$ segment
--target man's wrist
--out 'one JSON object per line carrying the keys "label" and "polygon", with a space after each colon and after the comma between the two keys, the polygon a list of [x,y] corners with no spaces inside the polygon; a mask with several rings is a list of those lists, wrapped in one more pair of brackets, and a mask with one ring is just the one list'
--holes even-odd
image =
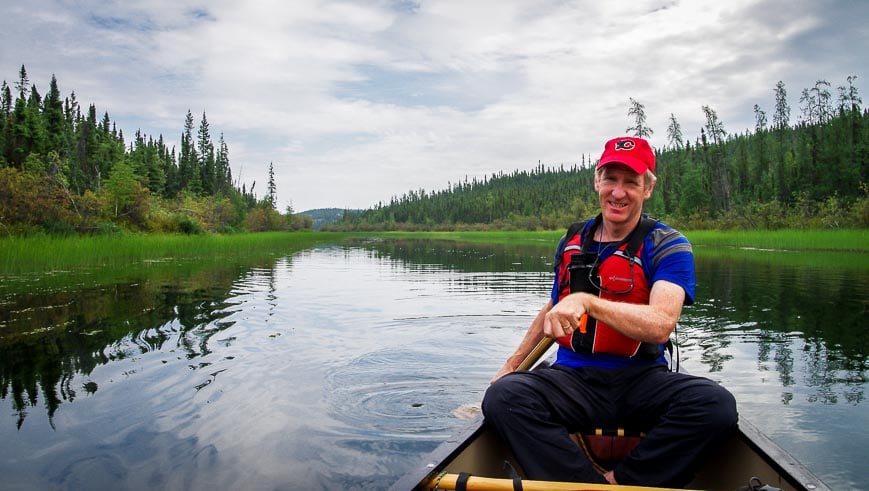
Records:
{"label": "man's wrist", "polygon": [[514,371],[518,368],[524,359],[524,357],[519,354],[515,354],[510,356],[505,364],[505,367],[510,369]]}

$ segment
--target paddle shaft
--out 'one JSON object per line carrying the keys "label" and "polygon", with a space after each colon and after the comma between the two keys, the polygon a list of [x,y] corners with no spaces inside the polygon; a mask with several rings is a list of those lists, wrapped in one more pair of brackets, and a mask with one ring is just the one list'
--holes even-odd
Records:
{"label": "paddle shaft", "polygon": [[[590,484],[563,482],[526,480],[522,480],[522,491],[659,491],[673,491],[673,488],[667,488],[636,486],[600,484]],[[468,479],[466,489],[470,491],[514,491],[513,479],[503,479],[472,476]],[[457,474],[446,474],[439,477],[435,477],[425,484],[425,489],[435,489],[452,490],[456,489]]]}
{"label": "paddle shaft", "polygon": [[542,355],[549,349],[554,342],[554,338],[545,337],[538,342],[538,343],[520,364],[517,368],[516,371],[531,369]]}

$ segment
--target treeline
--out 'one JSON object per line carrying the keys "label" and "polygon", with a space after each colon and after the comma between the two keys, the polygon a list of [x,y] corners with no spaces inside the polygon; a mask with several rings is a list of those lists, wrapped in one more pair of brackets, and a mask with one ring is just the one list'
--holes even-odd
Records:
{"label": "treeline", "polygon": [[[800,117],[793,125],[785,84],[780,81],[774,89],[776,103],[770,121],[764,109],[754,105],[755,127],[741,134],[728,134],[714,109],[702,106],[706,121],[694,143],[685,140],[677,117],[671,113],[667,130],[668,146],[656,150],[658,183],[646,211],[674,225],[696,229],[859,228],[869,227],[869,187],[866,170],[869,163],[869,113],[863,109],[853,75],[833,95],[829,81],[822,80],[800,93]],[[415,230],[556,229],[597,212],[598,202],[593,183],[595,161],[584,156],[576,164],[549,166],[539,163],[532,171],[517,171],[453,184],[440,191],[413,190],[361,213],[348,214],[330,230]],[[654,131],[646,125],[645,106],[631,98],[628,114],[635,122],[625,133],[648,138]]]}
{"label": "treeline", "polygon": [[228,232],[239,230],[258,231],[310,227],[310,219],[281,213],[275,209],[273,168],[271,169],[267,196],[259,200],[254,193],[255,182],[249,189],[232,180],[228,147],[221,133],[215,145],[204,111],[197,129],[192,112],[188,110],[181,135],[180,149],[168,148],[161,134],[155,139],[137,131],[129,143],[105,111],[100,118],[93,103],[83,110],[74,93],[62,98],[54,75],[44,96],[30,80],[23,64],[13,88],[4,80],[0,88],[0,234],[24,234],[33,232],[68,233],[95,232],[123,229],[142,231],[196,233],[207,231]]}

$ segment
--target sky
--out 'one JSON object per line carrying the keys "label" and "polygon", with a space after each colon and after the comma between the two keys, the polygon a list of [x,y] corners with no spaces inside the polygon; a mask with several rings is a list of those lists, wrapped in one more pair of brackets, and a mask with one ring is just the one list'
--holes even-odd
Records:
{"label": "sky", "polygon": [[351,1],[313,0],[233,1],[154,0],[146,2],[79,0],[0,0],[0,78],[13,87],[23,64],[31,81],[44,95],[54,74],[63,97],[74,91],[81,105],[94,104],[100,117],[106,111],[128,140],[139,130],[178,148],[188,109],[198,126],[204,112],[214,142],[222,133],[228,147],[233,177],[262,198],[267,191],[269,163],[274,165],[278,209],[369,208],[414,190],[440,191],[459,181],[544,166],[568,166],[598,159],[607,139],[626,134],[636,121],[628,114],[631,98],[644,105],[653,147],[664,148],[671,114],[678,121],[687,140],[695,141],[705,121],[702,106],[713,108],[729,135],[755,128],[755,104],[772,120],[776,82],[785,83],[793,124],[800,118],[800,92],[826,79],[835,98],[850,76],[869,104],[869,0],[641,0]]}

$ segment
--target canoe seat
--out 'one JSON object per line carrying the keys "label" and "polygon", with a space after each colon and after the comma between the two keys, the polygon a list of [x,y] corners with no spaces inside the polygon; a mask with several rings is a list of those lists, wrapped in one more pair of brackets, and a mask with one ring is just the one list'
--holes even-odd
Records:
{"label": "canoe seat", "polygon": [[598,471],[603,472],[611,470],[615,465],[629,454],[640,442],[646,434],[641,432],[631,432],[621,428],[609,430],[599,428],[589,432],[574,433],[570,436],[582,449],[593,465]]}

